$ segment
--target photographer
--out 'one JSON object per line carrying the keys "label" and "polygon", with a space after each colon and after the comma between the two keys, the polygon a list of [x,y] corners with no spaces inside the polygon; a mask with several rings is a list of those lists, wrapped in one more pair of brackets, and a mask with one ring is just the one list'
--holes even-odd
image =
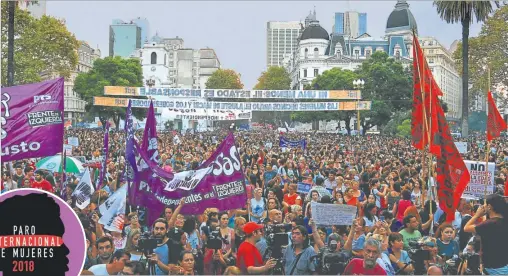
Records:
{"label": "photographer", "polygon": [[315,264],[310,260],[317,254],[314,250],[309,244],[309,238],[307,230],[302,226],[297,226],[292,230],[291,235],[292,245],[287,247],[284,254],[285,264],[285,275],[306,275],[314,273],[316,270]]}
{"label": "photographer", "polygon": [[[204,274],[209,275],[218,275],[222,274],[223,268],[227,266],[223,251],[224,245],[224,241],[221,235],[219,228],[219,222],[214,218],[209,219],[209,227],[205,230],[206,234],[204,256]],[[225,241],[229,243],[228,239]]]}
{"label": "photographer", "polygon": [[168,242],[169,240],[167,236],[168,224],[166,220],[162,218],[160,218],[154,221],[152,235],[158,241],[157,247],[153,250],[153,254],[149,255],[149,261],[151,264],[155,264],[155,273],[152,271],[149,273],[154,273],[153,275],[166,275],[169,271],[169,249]]}
{"label": "photographer", "polygon": [[267,272],[271,269],[276,266],[276,261],[272,259],[267,261],[265,265],[263,265],[262,257],[255,245],[257,241],[259,241],[263,235],[263,225],[257,224],[253,222],[250,222],[244,225],[243,232],[245,233],[246,237],[245,241],[241,244],[238,250],[237,257],[237,265],[241,270],[243,274],[262,274]]}

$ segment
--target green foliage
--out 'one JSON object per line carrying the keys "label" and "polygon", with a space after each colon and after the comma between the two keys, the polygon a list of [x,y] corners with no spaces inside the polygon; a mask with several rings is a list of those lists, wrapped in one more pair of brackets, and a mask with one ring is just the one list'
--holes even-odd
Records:
{"label": "green foliage", "polygon": [[402,124],[397,127],[397,134],[398,136],[407,138],[411,136],[411,120],[409,119],[407,119],[403,121]]}
{"label": "green foliage", "polygon": [[398,111],[400,112],[395,112],[392,116],[390,121],[384,126],[381,129],[382,134],[387,135],[396,135],[397,133],[397,127],[402,124],[403,120],[411,119],[411,111]]}
{"label": "green foliage", "polygon": [[205,85],[207,89],[243,89],[244,86],[240,79],[240,75],[233,70],[229,69],[218,69],[210,76]]}
{"label": "green foliage", "polygon": [[270,66],[267,71],[262,73],[258,79],[258,83],[254,87],[255,90],[285,90],[290,89],[290,85],[291,81],[289,74],[285,68],[277,66]]}
{"label": "green foliage", "polygon": [[360,78],[364,79],[365,85],[362,90],[362,99],[373,101],[371,111],[361,111],[360,114],[362,129],[366,132],[374,126],[382,127],[388,123],[395,112],[399,111],[403,112],[411,109],[412,92],[412,71],[404,68],[400,62],[390,57],[385,52],[375,52],[370,58],[363,62],[361,66],[356,72]]}
{"label": "green foliage", "polygon": [[[77,76],[75,80],[74,90],[80,95],[82,99],[86,101],[86,111],[99,117],[104,126],[107,119],[113,118],[118,130],[120,120],[125,118],[126,108],[120,107],[93,106],[93,96],[103,96],[104,92],[104,86],[125,86],[138,87],[143,86],[143,78],[141,65],[137,59],[123,59],[120,57],[105,57],[107,58],[95,60],[93,68],[86,73],[82,73]],[[139,108],[133,108],[133,115],[140,120],[146,117],[147,109]],[[130,98],[127,96],[114,96],[122,98]]]}
{"label": "green foliage", "polygon": [[485,132],[487,123],[486,124],[487,116],[485,112],[472,112],[469,118],[469,128],[473,131]]}
{"label": "green foliage", "polygon": [[[40,73],[45,72],[55,72],[60,76],[69,77],[72,70],[74,70],[78,62],[77,50],[79,46],[79,42],[72,33],[69,32],[63,22],[51,16],[44,16],[39,19],[33,17],[26,11],[20,10],[16,6],[14,31],[15,35],[14,44],[14,80],[16,85],[37,82],[41,81]],[[1,78],[2,84],[7,83],[7,59],[8,45],[7,41],[8,29],[8,13],[7,2],[2,1],[1,6],[1,52],[2,56],[1,63]]]}
{"label": "green foliage", "polygon": [[[485,93],[487,85],[487,73],[484,65],[488,64],[491,71],[491,81],[493,85],[502,84],[508,87],[508,78],[505,76],[508,71],[508,55],[506,51],[506,43],[508,40],[508,6],[504,6],[495,11],[493,15],[487,19],[483,25],[479,36],[469,39],[469,48],[468,59],[469,57],[468,69],[470,73],[470,81],[474,85],[470,95],[481,93]],[[460,43],[453,55],[458,71],[462,72],[462,43]]]}

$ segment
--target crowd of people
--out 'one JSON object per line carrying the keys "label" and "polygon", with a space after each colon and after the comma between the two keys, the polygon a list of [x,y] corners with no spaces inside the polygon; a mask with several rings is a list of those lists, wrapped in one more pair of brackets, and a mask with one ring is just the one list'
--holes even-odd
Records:
{"label": "crowd of people", "polygon": [[[444,213],[439,207],[435,182],[435,171],[421,152],[412,147],[410,139],[381,136],[355,136],[321,133],[284,133],[289,140],[307,139],[307,148],[279,148],[279,132],[266,130],[235,131],[235,139],[245,174],[247,200],[243,209],[229,210],[208,209],[202,214],[187,216],[180,214],[184,201],[178,206],[168,206],[152,225],[147,225],[145,209],[141,206],[128,206],[122,232],[107,232],[99,222],[100,214],[98,207],[121,186],[125,185],[125,134],[121,131],[110,132],[106,175],[103,188],[93,194],[90,205],[82,210],[76,207],[72,193],[79,181],[79,175],[68,174],[65,193],[67,202],[74,208],[84,227],[87,241],[87,258],[81,275],[170,275],[198,275],[280,274],[293,275],[322,274],[373,274],[377,275],[418,274],[438,275],[447,274],[508,274],[508,254],[501,253],[508,247],[508,205],[503,197],[508,167],[508,144],[502,139],[492,142],[488,159],[496,164],[495,192],[484,199],[463,199],[456,210],[454,222],[446,222]],[[159,132],[159,167],[173,173],[195,169],[213,153],[229,130],[183,134],[173,131]],[[2,164],[2,191],[30,187],[61,194],[60,175],[36,169],[36,160],[21,160]],[[83,156],[96,178],[101,166],[91,165],[103,155],[103,130],[71,129],[66,131],[66,137],[78,137],[79,146],[73,148],[72,156]],[[357,206],[357,218],[349,225],[321,226],[312,219],[312,202]],[[468,153],[464,155],[464,160],[486,160],[484,137],[458,139],[468,143]],[[309,193],[298,193],[298,183],[312,184]],[[141,141],[142,129],[136,132]]]}

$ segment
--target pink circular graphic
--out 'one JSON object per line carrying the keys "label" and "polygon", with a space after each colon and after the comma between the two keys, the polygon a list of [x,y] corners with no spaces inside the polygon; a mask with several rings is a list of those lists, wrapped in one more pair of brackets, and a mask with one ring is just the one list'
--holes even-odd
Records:
{"label": "pink circular graphic", "polygon": [[[70,206],[56,195],[37,189],[16,189],[0,195],[0,275],[25,275],[31,272],[35,275],[50,275],[44,272],[51,272],[51,275],[67,275],[72,276],[79,275],[85,262],[86,244],[84,230],[77,216]],[[22,241],[28,242],[28,246],[15,243]],[[4,252],[5,258],[2,258],[2,249]],[[49,243],[56,241],[57,245]]]}

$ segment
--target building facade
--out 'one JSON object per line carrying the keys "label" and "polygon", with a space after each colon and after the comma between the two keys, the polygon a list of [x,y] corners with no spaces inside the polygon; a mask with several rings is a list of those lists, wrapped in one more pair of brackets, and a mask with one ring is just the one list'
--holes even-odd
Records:
{"label": "building facade", "polygon": [[460,75],[455,68],[455,64],[451,53],[438,41],[433,37],[420,37],[419,41],[435,80],[443,93],[442,100],[447,104],[448,108],[447,116],[451,119],[457,120],[461,118],[462,98],[462,83]]}
{"label": "building facade", "polygon": [[353,11],[349,11],[347,12],[339,12],[335,13],[334,21],[333,32],[340,35],[344,35],[348,36],[352,38],[356,38],[363,34],[367,33],[367,13],[361,13]]}
{"label": "building facade", "polygon": [[[91,47],[86,41],[80,41],[80,45],[77,52],[78,54],[78,63],[74,71],[72,71],[69,77],[64,80],[64,117],[66,121],[71,121],[72,125],[78,123],[85,114],[85,107],[86,103],[74,90],[74,83],[75,79],[79,73],[85,73],[92,69],[94,61],[99,58],[101,58],[101,52],[98,47],[96,48]],[[58,74],[54,73],[43,73],[40,77],[44,80],[58,78]]]}
{"label": "building facade", "polygon": [[142,39],[142,29],[132,21],[127,22],[117,19],[116,18],[110,26],[109,31],[109,56],[119,56],[125,58],[130,56],[136,50],[141,48],[143,44]]}
{"label": "building facade", "polygon": [[385,36],[381,38],[373,38],[367,32],[356,38],[352,38],[348,35],[336,33],[329,34],[319,23],[315,18],[315,14],[311,17],[306,19],[309,23],[302,33],[298,41],[298,49],[290,55],[286,55],[284,62],[284,66],[289,72],[291,79],[291,85],[292,89],[303,89],[305,85],[312,83],[313,79],[325,71],[334,68],[338,68],[350,70],[354,70],[360,66],[362,62],[375,52],[380,51],[386,52],[390,56],[397,59],[407,66],[411,65],[412,51],[412,30],[417,28],[416,22],[412,14],[409,9],[409,5],[403,0],[399,0],[395,6],[395,8],[389,16],[387,22]]}
{"label": "building facade", "polygon": [[267,22],[267,67],[274,66],[282,66],[284,55],[293,53],[296,49],[298,44],[298,39],[301,34],[302,30],[302,24],[298,21],[291,21],[285,22],[275,21]]}

